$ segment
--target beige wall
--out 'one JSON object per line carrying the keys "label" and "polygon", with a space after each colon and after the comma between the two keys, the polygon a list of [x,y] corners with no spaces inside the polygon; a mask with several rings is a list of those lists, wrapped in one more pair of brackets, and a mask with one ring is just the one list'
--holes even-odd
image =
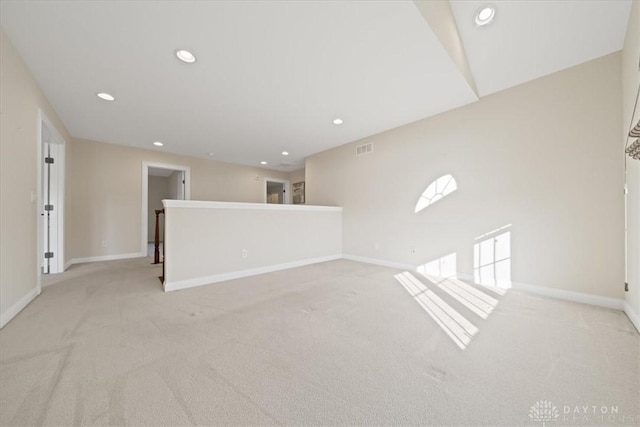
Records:
{"label": "beige wall", "polygon": [[[623,263],[623,227],[622,160],[619,149],[621,106],[621,55],[617,53],[486,97],[473,104],[367,138],[309,157],[306,162],[307,204],[343,206],[343,250],[346,254],[412,265],[420,265],[452,253],[456,254],[458,272],[473,274],[473,247],[480,235],[510,224],[512,281],[622,299]],[[413,213],[417,200],[428,184],[444,174],[453,174],[459,189],[418,214]],[[373,141],[373,153],[355,158],[355,145]]]}
{"label": "beige wall", "polygon": [[[168,187],[169,191],[167,197],[169,199],[178,199],[179,191],[180,180],[182,176],[183,172],[181,171],[176,171],[171,174],[168,178]],[[181,198],[184,198],[184,195],[181,195]]]}
{"label": "beige wall", "polygon": [[301,170],[294,171],[289,173],[289,179],[291,184],[303,181],[305,181],[305,169],[299,169]]}
{"label": "beige wall", "polygon": [[3,324],[14,307],[37,287],[39,279],[37,245],[37,222],[39,218],[38,204],[31,201],[31,193],[37,192],[38,150],[38,132],[39,108],[43,111],[66,141],[71,140],[68,133],[4,32],[0,32],[1,77],[0,86],[0,240],[0,318]]}
{"label": "beige wall", "polygon": [[[191,199],[245,202],[264,202],[264,176],[286,179],[289,175],[276,171],[169,154],[158,150],[146,150],[119,145],[74,139],[68,144],[67,157],[67,209],[66,254],[67,260],[114,255],[134,254],[140,252],[141,229],[142,165],[143,161],[191,167]],[[101,243],[104,239],[109,242],[108,248],[103,248]]]}
{"label": "beige wall", "polygon": [[[627,278],[629,285],[629,291],[625,295],[625,300],[628,305],[632,309],[636,319],[636,326],[640,327],[637,322],[640,322],[640,161],[627,158],[627,181],[628,191],[627,214],[628,239],[627,270]],[[622,56],[622,78],[623,112],[622,116],[623,140],[625,144],[633,141],[627,138],[633,110],[640,83],[640,2],[636,1],[633,4]],[[634,126],[640,119],[640,105],[638,105],[634,121]]]}
{"label": "beige wall", "polygon": [[[290,197],[289,201],[293,204],[294,193],[294,189],[293,184],[306,181],[305,180],[305,169],[299,169],[301,170],[294,171],[289,174],[289,179],[291,184],[290,193]],[[307,204],[305,203],[299,203],[302,204]]]}
{"label": "beige wall", "polygon": [[[148,241],[152,243],[155,239],[155,210],[163,209],[162,200],[173,198],[170,196],[169,177],[153,176],[149,176],[148,181],[148,219],[147,223],[148,227]],[[160,240],[163,241],[163,216],[160,214],[159,221]]]}
{"label": "beige wall", "polygon": [[[341,257],[341,237],[342,221],[340,208],[287,205],[208,203],[193,203],[168,200],[165,207],[167,240],[165,274],[165,291],[211,283],[221,280],[268,271],[277,266],[296,264]],[[246,257],[241,256],[243,250],[247,250]]]}

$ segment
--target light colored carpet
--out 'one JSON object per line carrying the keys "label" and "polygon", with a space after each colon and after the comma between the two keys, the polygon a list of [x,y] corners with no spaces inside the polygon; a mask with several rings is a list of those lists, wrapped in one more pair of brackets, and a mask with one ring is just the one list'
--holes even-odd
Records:
{"label": "light colored carpet", "polygon": [[[502,296],[478,287],[461,291],[437,285],[418,274],[397,276],[401,271],[349,261],[335,261],[165,294],[158,279],[159,267],[150,265],[148,258],[71,266],[67,273],[50,278],[42,294],[0,332],[0,425],[215,425],[228,424],[353,425],[540,425],[547,416],[546,426],[640,424],[640,343],[638,334],[622,312],[510,292]],[[551,408],[531,419],[531,407],[547,400]],[[467,335],[462,347],[451,337],[461,331]],[[451,296],[457,291],[467,302]]]}

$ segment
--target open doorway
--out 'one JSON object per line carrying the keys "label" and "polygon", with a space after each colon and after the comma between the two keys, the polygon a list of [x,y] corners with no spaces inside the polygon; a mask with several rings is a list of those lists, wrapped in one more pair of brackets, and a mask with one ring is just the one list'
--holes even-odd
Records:
{"label": "open doorway", "polygon": [[164,214],[155,214],[163,208],[162,200],[168,199],[173,200],[190,200],[190,168],[186,166],[161,164],[147,162],[143,162],[142,171],[142,222],[141,255],[151,256],[157,251],[155,246],[156,224],[156,217],[158,221],[158,230],[160,245],[164,242],[163,228]]}
{"label": "open doorway", "polygon": [[38,149],[40,153],[40,159],[38,171],[38,194],[32,196],[34,203],[38,199],[40,218],[38,229],[38,256],[40,268],[39,272],[43,274],[55,274],[64,272],[64,201],[65,179],[64,170],[65,166],[65,141],[43,112],[40,110],[40,125]]}
{"label": "open doorway", "polygon": [[270,204],[289,204],[289,189],[290,183],[288,180],[284,180],[271,178],[265,178],[265,203]]}

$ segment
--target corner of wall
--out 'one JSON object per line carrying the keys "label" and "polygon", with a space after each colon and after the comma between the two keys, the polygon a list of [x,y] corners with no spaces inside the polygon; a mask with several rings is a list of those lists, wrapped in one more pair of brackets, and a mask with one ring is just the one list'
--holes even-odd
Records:
{"label": "corner of wall", "polygon": [[626,301],[624,303],[624,311],[627,316],[638,332],[640,333],[640,314],[633,309],[630,304]]}
{"label": "corner of wall", "polygon": [[0,330],[7,324],[21,311],[32,301],[41,293],[40,287],[35,287],[16,302],[5,311],[0,314]]}
{"label": "corner of wall", "polygon": [[[624,311],[639,331],[640,295],[640,161],[631,159],[624,153],[626,160],[625,174],[626,194],[626,280],[628,284],[628,291],[624,294],[625,304]],[[633,126],[640,118],[640,102],[636,99],[640,86],[640,2],[633,1],[622,52],[622,127],[624,147],[632,141],[628,136],[629,126]]]}
{"label": "corner of wall", "polygon": [[12,318],[34,298],[38,295],[40,288],[38,274],[39,265],[38,242],[38,225],[40,221],[37,199],[30,198],[28,194],[37,194],[40,185],[38,180],[40,116],[41,110],[66,142],[71,139],[65,126],[58,116],[17,51],[4,31],[0,31],[1,79],[0,103],[3,109],[0,119],[0,153],[0,206],[1,214],[0,231],[3,241],[2,245],[12,249],[0,252],[0,263],[3,267],[0,271],[0,320],[3,325]]}

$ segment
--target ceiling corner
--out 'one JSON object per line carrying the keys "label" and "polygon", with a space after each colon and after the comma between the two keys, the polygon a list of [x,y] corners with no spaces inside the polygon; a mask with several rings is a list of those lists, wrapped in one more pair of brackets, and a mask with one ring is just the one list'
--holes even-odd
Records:
{"label": "ceiling corner", "polygon": [[434,1],[414,0],[413,2],[448,54],[455,64],[467,83],[474,93],[476,97],[479,97],[475,82],[458,28],[449,0],[439,1]]}

